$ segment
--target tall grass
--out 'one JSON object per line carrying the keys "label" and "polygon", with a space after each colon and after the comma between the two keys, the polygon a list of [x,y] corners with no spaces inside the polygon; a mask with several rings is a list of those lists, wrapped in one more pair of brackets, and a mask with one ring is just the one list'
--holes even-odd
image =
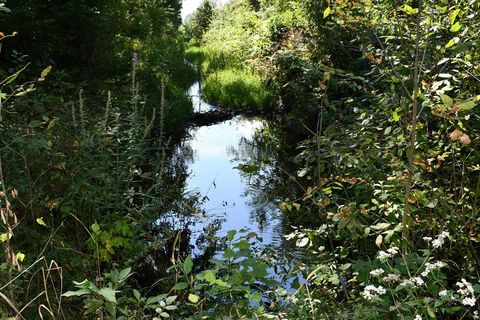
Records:
{"label": "tall grass", "polygon": [[209,102],[232,108],[237,108],[253,110],[264,109],[272,105],[273,101],[273,89],[264,83],[260,77],[243,70],[230,68],[216,72],[208,76],[203,83],[202,97]]}

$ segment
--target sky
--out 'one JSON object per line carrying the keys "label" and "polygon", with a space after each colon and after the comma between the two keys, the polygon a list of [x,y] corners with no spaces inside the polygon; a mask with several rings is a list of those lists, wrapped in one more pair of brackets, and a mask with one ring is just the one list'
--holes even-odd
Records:
{"label": "sky", "polygon": [[[183,0],[182,16],[182,20],[184,20],[186,16],[192,13],[200,6],[203,1],[204,0]],[[219,4],[227,3],[226,2],[230,0],[217,0],[215,1]]]}

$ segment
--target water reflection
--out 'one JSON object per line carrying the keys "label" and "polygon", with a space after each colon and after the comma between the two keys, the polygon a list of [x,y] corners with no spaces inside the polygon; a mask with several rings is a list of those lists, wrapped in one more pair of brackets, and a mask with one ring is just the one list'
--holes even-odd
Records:
{"label": "water reflection", "polygon": [[187,181],[187,189],[192,190],[201,195],[205,201],[202,206],[203,210],[202,222],[197,225],[201,229],[213,219],[221,220],[222,224],[217,233],[218,237],[225,236],[228,230],[248,229],[257,233],[264,239],[265,243],[272,243],[279,239],[280,235],[281,222],[279,218],[271,220],[267,223],[257,223],[254,201],[247,191],[249,187],[249,177],[245,176],[235,167],[241,164],[241,159],[236,156],[241,148],[247,145],[245,142],[252,139],[255,133],[265,125],[262,120],[237,117],[231,120],[214,125],[194,129],[188,142],[193,151],[193,160],[189,167],[191,173]]}

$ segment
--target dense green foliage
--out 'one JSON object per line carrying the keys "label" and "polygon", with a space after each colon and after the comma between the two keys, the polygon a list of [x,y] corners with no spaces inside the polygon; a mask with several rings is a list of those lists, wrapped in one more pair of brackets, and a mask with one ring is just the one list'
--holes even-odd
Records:
{"label": "dense green foliage", "polygon": [[[3,47],[0,81],[0,214],[2,254],[0,297],[2,316],[49,314],[52,318],[141,319],[177,318],[182,319],[478,319],[480,286],[480,178],[478,92],[480,73],[478,0],[405,1],[233,0],[216,9],[207,0],[187,22],[181,35],[178,0],[45,2],[30,0],[0,6],[0,25],[11,28],[0,35]],[[163,214],[178,212],[187,215],[198,207],[200,199],[184,197],[185,159],[177,159],[170,148],[175,128],[182,127],[191,108],[184,92],[196,76],[184,57],[194,63],[203,82],[203,97],[226,108],[275,111],[278,117],[245,143],[249,151],[238,155],[245,164],[238,166],[255,189],[257,199],[275,198],[286,228],[285,244],[303,251],[295,260],[283,261],[278,253],[263,246],[256,233],[229,232],[224,245],[194,256],[189,245],[190,230],[158,219]],[[89,82],[85,75],[91,72],[98,80]],[[184,56],[184,39],[192,40]],[[21,69],[28,60],[34,63],[25,70]],[[99,84],[105,95],[94,91]]]}
{"label": "dense green foliage", "polygon": [[[217,13],[203,39],[206,55],[215,57],[214,65],[238,65],[268,82],[273,81],[277,88],[278,110],[285,112],[279,127],[271,127],[272,142],[267,143],[277,151],[296,143],[285,136],[285,131],[300,138],[298,154],[294,160],[297,166],[296,183],[302,186],[281,204],[285,220],[301,226],[291,236],[299,247],[308,248],[317,258],[309,262],[312,280],[305,304],[299,301],[298,310],[304,309],[310,317],[327,318],[330,313],[338,317],[379,318],[478,318],[476,296],[479,292],[478,183],[478,116],[475,110],[478,102],[478,40],[475,34],[480,22],[475,14],[479,4],[474,1],[417,1],[402,3],[391,1],[261,1],[254,7],[249,0],[231,1]],[[266,198],[272,190],[291,183],[291,176],[285,181],[272,178],[260,171],[253,176]],[[247,168],[261,168],[264,160],[252,157]],[[222,97],[221,90],[205,90],[213,101]],[[261,133],[251,144],[265,144],[265,134]],[[278,161],[278,177],[290,164]],[[272,185],[262,182],[266,177]]]}

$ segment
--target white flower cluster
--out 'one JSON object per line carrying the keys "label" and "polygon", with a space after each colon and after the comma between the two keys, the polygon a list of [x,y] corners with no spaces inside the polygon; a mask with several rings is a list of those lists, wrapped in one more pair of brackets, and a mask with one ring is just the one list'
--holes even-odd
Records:
{"label": "white flower cluster", "polygon": [[391,282],[396,282],[400,280],[400,276],[397,274],[389,274],[383,278],[383,281],[388,283]]}
{"label": "white flower cluster", "polygon": [[476,305],[476,300],[474,294],[474,290],[472,284],[465,280],[466,279],[461,279],[461,281],[456,283],[459,289],[457,291],[463,298],[462,303],[463,305],[472,307]]}
{"label": "white flower cluster", "polygon": [[448,291],[447,290],[443,290],[439,292],[439,296],[442,297],[446,297],[448,295]]}
{"label": "white flower cluster", "polygon": [[376,269],[371,271],[370,274],[371,275],[374,277],[377,277],[383,274],[384,272],[384,270],[380,268],[381,269]]}
{"label": "white flower cluster", "polygon": [[425,283],[423,279],[419,277],[414,277],[412,278],[403,280],[401,284],[401,285],[405,287],[410,286],[415,288],[416,287],[424,285]]}
{"label": "white flower cluster", "polygon": [[445,239],[449,237],[449,232],[445,231],[443,231],[437,236],[438,237],[431,242],[433,248],[437,249],[442,247],[445,242]]}
{"label": "white flower cluster", "polygon": [[383,262],[394,256],[399,253],[399,248],[397,247],[390,247],[386,252],[384,251],[379,251],[378,255],[378,259]]}
{"label": "white flower cluster", "polygon": [[414,320],[422,320],[422,317],[421,316],[417,314],[416,316],[415,314]]}
{"label": "white flower cluster", "polygon": [[378,297],[380,295],[382,295],[386,293],[386,289],[381,286],[377,287],[376,287],[373,285],[369,285],[365,287],[363,292],[362,294],[366,300],[371,300]]}
{"label": "white flower cluster", "polygon": [[425,265],[425,269],[421,274],[422,276],[426,276],[432,271],[438,269],[440,269],[446,266],[446,264],[440,261],[436,261],[438,262],[432,263],[427,262]]}

